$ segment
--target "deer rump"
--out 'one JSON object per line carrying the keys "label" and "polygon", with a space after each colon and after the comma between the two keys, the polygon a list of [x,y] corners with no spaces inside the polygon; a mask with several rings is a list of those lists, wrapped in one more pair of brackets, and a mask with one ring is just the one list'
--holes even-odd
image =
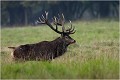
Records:
{"label": "deer rump", "polygon": [[[13,52],[13,58],[16,59],[31,60],[51,60],[57,57],[62,55],[66,50],[66,49],[65,45],[61,44],[62,43],[58,43],[56,44],[55,42],[51,41],[52,42],[48,41],[42,41],[44,42],[40,42],[35,44],[29,44],[21,45],[15,48]],[[10,46],[9,48],[11,48]]]}

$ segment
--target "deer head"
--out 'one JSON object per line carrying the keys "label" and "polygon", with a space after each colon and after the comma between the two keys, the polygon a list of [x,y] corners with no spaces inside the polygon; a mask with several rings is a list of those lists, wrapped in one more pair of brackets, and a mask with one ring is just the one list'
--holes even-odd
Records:
{"label": "deer head", "polygon": [[[46,24],[54,31],[59,34],[61,34],[61,37],[60,38],[64,40],[67,45],[72,44],[70,43],[74,43],[77,42],[68,35],[76,33],[75,32],[74,28],[76,27],[72,27],[72,24],[70,20],[69,23],[70,21],[70,25],[71,27],[68,26],[69,28],[65,30],[64,23],[65,25],[65,19],[63,14],[61,15],[58,14],[59,17],[55,17],[55,15],[53,19],[52,17],[53,21],[53,22],[56,27],[54,28],[50,22],[48,20],[48,12],[45,11],[45,17],[43,14],[41,18],[38,18],[40,19],[36,22],[42,24]],[[62,31],[60,31],[58,30],[58,26],[62,26]]]}

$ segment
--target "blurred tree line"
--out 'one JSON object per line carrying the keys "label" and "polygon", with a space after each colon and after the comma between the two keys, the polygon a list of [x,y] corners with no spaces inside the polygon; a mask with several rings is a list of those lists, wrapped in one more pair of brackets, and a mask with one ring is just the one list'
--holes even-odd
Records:
{"label": "blurred tree line", "polygon": [[1,1],[1,24],[2,26],[6,26],[27,25],[34,25],[35,21],[46,11],[50,12],[49,13],[49,17],[57,16],[58,13],[64,13],[66,20],[71,20],[84,19],[88,19],[105,18],[119,18],[119,1]]}

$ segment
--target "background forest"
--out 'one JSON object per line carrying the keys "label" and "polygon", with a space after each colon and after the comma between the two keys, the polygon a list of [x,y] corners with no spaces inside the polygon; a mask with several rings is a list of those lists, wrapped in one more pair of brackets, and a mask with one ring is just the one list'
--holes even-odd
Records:
{"label": "background forest", "polygon": [[57,16],[58,13],[64,13],[66,20],[88,20],[95,19],[108,18],[117,19],[118,21],[119,11],[119,1],[2,1],[1,4],[1,23],[2,27],[5,26],[15,26],[20,25],[18,26],[31,25],[35,25],[35,21],[45,12],[43,11],[48,11],[50,19],[54,16]]}

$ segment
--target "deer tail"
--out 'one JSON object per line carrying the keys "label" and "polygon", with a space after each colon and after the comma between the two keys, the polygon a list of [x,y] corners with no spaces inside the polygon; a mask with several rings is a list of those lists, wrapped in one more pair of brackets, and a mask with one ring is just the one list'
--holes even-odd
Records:
{"label": "deer tail", "polygon": [[15,47],[9,47],[7,48],[13,49],[17,48]]}

